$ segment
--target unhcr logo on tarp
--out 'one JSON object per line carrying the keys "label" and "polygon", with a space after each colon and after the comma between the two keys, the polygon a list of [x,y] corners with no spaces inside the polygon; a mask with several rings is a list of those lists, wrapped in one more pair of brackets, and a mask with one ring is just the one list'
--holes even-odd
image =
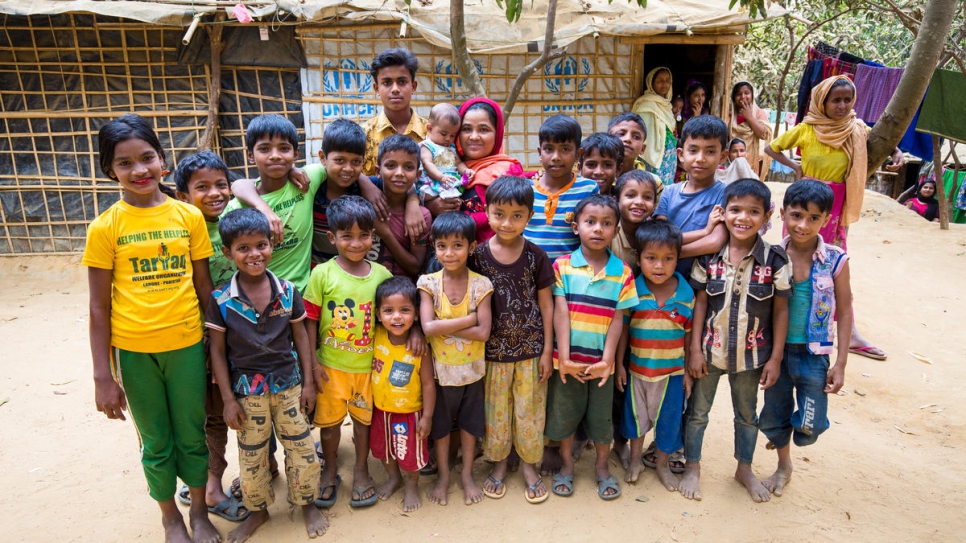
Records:
{"label": "unhcr logo on tarp", "polygon": [[[546,88],[560,100],[576,101],[578,95],[583,93],[590,82],[589,76],[592,71],[590,63],[585,59],[581,58],[579,62],[572,56],[566,56],[552,63],[547,64],[544,69],[544,80]],[[589,103],[585,105],[544,105],[543,112],[549,112],[594,110],[593,104]]]}
{"label": "unhcr logo on tarp", "polygon": [[[439,91],[457,97],[470,97],[470,94],[463,86],[462,78],[452,76],[456,75],[456,70],[451,62],[443,61],[439,61],[435,67],[435,74],[437,74],[434,80],[435,88]],[[483,75],[483,68],[481,63],[475,59],[471,59],[478,74]]]}
{"label": "unhcr logo on tarp", "polygon": [[[330,62],[324,62],[322,72],[322,83],[324,93],[338,98],[357,99],[373,99],[373,82],[368,63],[360,61],[358,67],[353,60],[344,57],[337,66]],[[343,117],[354,118],[352,117],[366,118],[376,116],[376,106],[369,104],[340,104],[324,103],[322,107],[323,118],[328,119]]]}

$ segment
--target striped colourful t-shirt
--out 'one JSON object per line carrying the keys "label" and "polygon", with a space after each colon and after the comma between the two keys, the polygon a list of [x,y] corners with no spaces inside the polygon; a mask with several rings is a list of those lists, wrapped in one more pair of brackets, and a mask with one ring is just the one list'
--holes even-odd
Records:
{"label": "striped colourful t-shirt", "polygon": [[693,290],[681,273],[674,273],[678,283],[675,293],[662,306],[658,306],[656,298],[646,285],[643,275],[636,277],[637,304],[632,308],[629,321],[630,374],[646,381],[658,381],[670,376],[684,374],[685,335],[691,332],[693,310],[695,299]]}
{"label": "striped colourful t-shirt", "polygon": [[534,213],[524,231],[524,237],[544,250],[551,261],[569,254],[578,249],[580,242],[572,226],[576,206],[585,197],[599,192],[598,185],[594,181],[575,175],[571,182],[555,193],[549,193],[537,183],[533,183],[534,195]]}
{"label": "striped colourful t-shirt", "polygon": [[[601,360],[608,328],[614,318],[624,319],[618,312],[634,307],[638,300],[633,276],[629,267],[608,250],[609,259],[603,270],[595,275],[593,268],[586,260],[580,248],[572,253],[559,258],[553,264],[556,282],[552,290],[553,296],[563,296],[566,300],[570,319],[570,360],[576,363],[593,364]],[[558,355],[555,342],[553,357],[555,369],[558,364]]]}

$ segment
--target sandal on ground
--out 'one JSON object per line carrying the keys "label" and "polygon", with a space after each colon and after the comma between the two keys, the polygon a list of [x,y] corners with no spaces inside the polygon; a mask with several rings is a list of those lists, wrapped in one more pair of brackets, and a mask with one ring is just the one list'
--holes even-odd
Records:
{"label": "sandal on ground", "polygon": [[506,485],[504,484],[504,480],[497,480],[492,475],[488,475],[487,480],[493,485],[494,489],[493,491],[489,491],[483,488],[483,494],[487,497],[494,499],[501,499],[506,493]]}
{"label": "sandal on ground", "polygon": [[[647,467],[653,469],[657,469],[656,458],[656,446],[653,441],[650,446],[642,454],[642,464]],[[685,463],[680,453],[676,452],[669,457],[669,468],[672,473],[679,474],[683,473],[685,469]]]}
{"label": "sandal on ground", "polygon": [[885,352],[875,346],[869,345],[868,346],[858,347],[849,347],[849,353],[862,356],[876,360],[886,360],[887,356]]}
{"label": "sandal on ground", "polygon": [[533,485],[526,484],[527,489],[525,491],[525,498],[527,502],[533,504],[537,504],[541,503],[545,501],[549,498],[550,492],[545,492],[542,496],[536,497],[531,497],[531,493],[536,494],[536,489],[543,484],[542,476],[538,478]]}
{"label": "sandal on ground", "polygon": [[177,498],[179,502],[185,505],[191,506],[190,491],[187,485],[182,485],[182,486],[177,494]]}
{"label": "sandal on ground", "polygon": [[[378,495],[375,491],[374,480],[370,477],[366,485],[361,487],[353,485],[352,492],[352,496],[349,503],[353,508],[360,508],[372,506],[378,501]],[[374,491],[371,497],[363,499],[361,497],[367,493],[370,489]],[[359,495],[359,500],[354,497]]]}
{"label": "sandal on ground", "polygon": [[[240,485],[240,477],[235,477],[232,481],[228,491],[228,495],[233,497],[240,501],[243,499],[243,496]],[[280,471],[277,469],[271,473],[271,478],[272,480],[276,479],[279,475]]]}
{"label": "sandal on ground", "polygon": [[435,458],[431,457],[428,463],[423,467],[419,471],[420,475],[425,476],[430,476],[438,474],[438,465]]}
{"label": "sandal on ground", "polygon": [[[323,509],[332,507],[336,503],[338,490],[341,483],[341,476],[337,474],[337,477],[335,481],[329,481],[320,485],[319,498],[316,499],[314,503],[316,507]],[[325,499],[321,497],[328,488],[332,488],[332,492],[329,498]]]}
{"label": "sandal on ground", "polygon": [[[573,475],[565,475],[558,473],[553,475],[551,491],[555,494],[562,497],[568,497],[572,495],[574,491],[573,486],[573,482],[574,478]],[[557,486],[563,486],[566,490],[558,490]]]}
{"label": "sandal on ground", "polygon": [[[233,496],[229,496],[228,498],[222,501],[215,506],[208,508],[209,513],[217,515],[227,520],[234,522],[240,522],[246,519],[250,515],[250,511],[245,507],[242,501],[237,499]],[[240,509],[244,512],[239,513]]]}
{"label": "sandal on ground", "polygon": [[[597,492],[600,498],[604,500],[612,500],[618,498],[621,494],[621,489],[615,476],[611,476],[607,478],[597,478],[598,487],[597,488]],[[610,495],[604,494],[608,490],[615,490],[616,492]]]}

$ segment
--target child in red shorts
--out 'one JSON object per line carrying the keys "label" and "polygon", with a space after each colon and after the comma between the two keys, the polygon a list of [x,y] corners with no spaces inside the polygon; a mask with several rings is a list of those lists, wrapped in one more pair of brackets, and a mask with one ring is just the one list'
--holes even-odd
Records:
{"label": "child in red shorts", "polygon": [[381,283],[376,291],[377,318],[380,324],[375,329],[372,377],[373,411],[369,442],[373,457],[381,460],[389,476],[389,480],[377,489],[380,500],[388,500],[403,482],[400,470],[406,473],[403,507],[404,512],[411,512],[419,508],[421,504],[418,488],[419,470],[428,463],[427,439],[431,429],[436,396],[432,358],[428,353],[422,357],[414,356],[407,346],[411,330],[418,317],[418,295],[416,287],[408,277],[396,276]]}

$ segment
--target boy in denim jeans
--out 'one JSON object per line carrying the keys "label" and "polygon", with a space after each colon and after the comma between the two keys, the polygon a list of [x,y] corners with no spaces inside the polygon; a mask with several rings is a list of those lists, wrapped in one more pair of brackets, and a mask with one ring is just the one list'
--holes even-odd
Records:
{"label": "boy in denim jeans", "polygon": [[829,355],[833,353],[833,341],[837,330],[839,338],[848,338],[851,334],[851,293],[848,257],[843,249],[825,243],[819,231],[829,220],[833,197],[831,189],[823,183],[812,180],[802,180],[791,185],[785,193],[781,215],[789,233],[781,243],[793,265],[792,294],[789,303],[789,327],[779,376],[775,385],[765,391],[759,427],[769,441],[768,448],[777,450],[779,462],[776,472],[761,483],[774,495],[781,496],[792,474],[790,447],[791,440],[799,447],[813,444],[821,433],[830,428],[827,417],[828,395],[838,392],[843,385],[849,346],[849,341],[839,341],[835,365],[829,368]]}
{"label": "boy in denim jeans", "polygon": [[699,257],[692,266],[691,283],[696,295],[693,321],[699,333],[693,333],[688,371],[693,383],[686,415],[685,442],[686,465],[680,488],[681,494],[690,499],[700,500],[699,480],[702,442],[719,379],[723,375],[728,375],[734,412],[735,456],[739,464],[735,476],[746,488],[756,502],[768,501],[770,494],[751,470],[758,429],[757,404],[757,387],[770,388],[778,378],[788,324],[788,298],[791,294],[790,280],[791,268],[784,250],[766,243],[757,232],[769,217],[770,189],[757,179],[742,179],[728,185],[724,192],[724,221],[729,234],[729,243],[717,253]]}

